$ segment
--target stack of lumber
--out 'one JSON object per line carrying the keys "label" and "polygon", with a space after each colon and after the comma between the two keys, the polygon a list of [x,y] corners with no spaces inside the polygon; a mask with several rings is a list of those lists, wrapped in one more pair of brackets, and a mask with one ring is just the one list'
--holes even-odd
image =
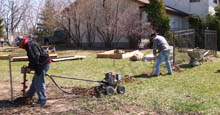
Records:
{"label": "stack of lumber", "polygon": [[136,50],[109,50],[111,51],[102,52],[104,53],[99,53],[97,54],[97,58],[107,58],[120,59],[129,58],[136,54],[136,53],[140,51]]}

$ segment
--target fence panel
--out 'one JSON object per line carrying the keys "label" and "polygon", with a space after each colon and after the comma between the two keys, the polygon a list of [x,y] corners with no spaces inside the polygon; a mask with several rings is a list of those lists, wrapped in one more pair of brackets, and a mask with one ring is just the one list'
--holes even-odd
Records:
{"label": "fence panel", "polygon": [[186,29],[188,30],[183,30],[173,31],[173,41],[174,45],[173,52],[173,63],[174,65],[179,64],[186,62],[190,62],[190,58],[188,55],[188,50],[197,49],[210,50],[211,53],[209,54],[217,56],[216,55],[217,53],[217,32],[212,30],[202,30]]}
{"label": "fence panel", "polygon": [[173,58],[173,63],[175,64],[179,64],[186,61],[189,61],[189,56],[187,54],[187,50],[190,49],[194,48],[195,46],[195,30],[193,29],[187,29],[189,30],[184,30],[174,31],[173,34],[174,39],[173,37],[174,42],[173,40],[174,45]]}

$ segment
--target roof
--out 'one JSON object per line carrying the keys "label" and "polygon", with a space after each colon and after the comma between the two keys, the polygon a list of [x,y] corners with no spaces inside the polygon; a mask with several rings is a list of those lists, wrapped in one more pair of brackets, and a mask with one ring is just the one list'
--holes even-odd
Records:
{"label": "roof", "polygon": [[[189,15],[189,14],[179,10],[171,7],[169,6],[165,6],[166,11],[167,13],[175,15],[184,17]],[[135,0],[138,2],[144,4],[148,4],[151,2],[148,0]]]}
{"label": "roof", "polygon": [[144,4],[149,4],[151,2],[148,0],[135,0],[137,1]]}
{"label": "roof", "polygon": [[170,14],[181,16],[183,17],[188,16],[189,16],[189,14],[174,8],[170,7],[171,6],[166,6],[166,12]]}

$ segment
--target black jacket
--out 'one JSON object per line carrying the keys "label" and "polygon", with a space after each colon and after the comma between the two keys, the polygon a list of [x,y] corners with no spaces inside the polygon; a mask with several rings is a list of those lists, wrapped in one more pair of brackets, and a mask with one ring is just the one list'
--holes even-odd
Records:
{"label": "black jacket", "polygon": [[34,41],[33,40],[29,40],[25,45],[25,49],[27,52],[28,59],[29,61],[29,65],[28,65],[30,69],[34,70],[37,75],[40,75],[42,73],[44,66],[48,63],[49,63],[50,58],[47,52],[42,48]]}

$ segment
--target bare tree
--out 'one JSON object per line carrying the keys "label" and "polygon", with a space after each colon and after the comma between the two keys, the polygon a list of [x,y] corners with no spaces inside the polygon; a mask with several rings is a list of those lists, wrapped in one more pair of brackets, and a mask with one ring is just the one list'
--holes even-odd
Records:
{"label": "bare tree", "polygon": [[44,2],[44,0],[31,0],[28,4],[29,7],[28,8],[24,16],[22,21],[21,22],[19,26],[20,30],[19,28],[19,33],[23,34],[24,35],[33,35],[37,26],[36,23],[38,22],[38,18],[41,10],[42,9],[42,5]]}
{"label": "bare tree", "polygon": [[3,18],[5,13],[5,9],[4,8],[5,4],[5,0],[0,0],[0,17]]}
{"label": "bare tree", "polygon": [[41,11],[39,17],[40,20],[39,25],[40,23],[42,30],[43,28],[43,32],[45,32],[45,35],[49,35],[53,34],[54,31],[56,27],[55,20],[55,16],[56,12],[55,7],[54,3],[55,4],[53,0],[46,0],[44,6]]}
{"label": "bare tree", "polygon": [[105,46],[105,47],[110,48],[112,47],[113,43],[114,42],[118,43],[120,41],[121,37],[119,33],[119,17],[125,12],[127,8],[131,7],[132,6],[128,3],[131,1],[127,0],[107,0],[104,1],[100,0],[103,2],[102,5],[99,5],[98,14],[100,14],[96,17],[99,19],[99,23],[97,23],[96,28],[100,39],[104,42]]}
{"label": "bare tree", "polygon": [[[140,16],[140,12],[137,6],[132,3],[134,1],[126,0],[78,0],[70,5],[68,8],[66,8],[62,14],[64,14],[63,17],[64,17],[60,24],[62,25],[63,29],[69,33],[69,37],[73,42],[75,46],[80,47],[83,39],[85,37],[91,48],[92,45],[95,41],[97,37],[103,42],[106,48],[110,48],[113,47],[113,43],[118,43],[123,37],[128,39],[131,44],[133,41],[138,42],[137,36],[138,36],[147,31],[142,31],[146,28],[143,28],[143,21],[141,21]],[[147,24],[146,27],[150,27]]]}
{"label": "bare tree", "polygon": [[8,0],[7,3],[7,14],[5,14],[5,23],[7,26],[6,25],[6,30],[11,32],[11,34],[14,34],[15,30],[19,28],[18,27],[20,23],[23,19],[23,18],[25,15],[28,8],[28,3],[29,5],[30,0],[23,0],[19,1],[13,0]]}
{"label": "bare tree", "polygon": [[63,20],[63,26],[64,30],[65,30],[69,33],[69,37],[71,41],[73,41],[74,46],[77,47],[81,47],[83,38],[85,35],[85,30],[83,26],[84,26],[83,23],[83,13],[85,13],[83,9],[82,10],[83,3],[82,1],[78,1],[76,2],[75,2],[69,6],[70,7],[66,9],[64,13],[65,15],[64,19]]}
{"label": "bare tree", "polygon": [[127,39],[129,42],[129,47],[132,48],[137,48],[142,38],[146,38],[150,36],[148,35],[153,32],[153,30],[150,24],[146,20],[142,20],[140,16],[141,15],[139,9],[129,7],[131,8],[127,8],[126,11],[122,12],[124,13],[120,15],[118,23],[119,23],[119,32],[121,36],[127,38]]}
{"label": "bare tree", "polygon": [[[37,35],[39,39],[42,39],[42,37],[51,36],[55,35],[54,34],[55,31],[61,28],[65,30],[66,30],[64,24],[65,26],[67,22],[65,20],[64,22],[63,13],[65,10],[62,9],[64,9],[69,5],[70,1],[71,0],[44,0],[45,2],[45,3],[40,11],[39,16],[38,14],[38,18],[37,25],[38,31],[35,32],[35,35]],[[55,40],[55,38],[53,36],[53,43]]]}

